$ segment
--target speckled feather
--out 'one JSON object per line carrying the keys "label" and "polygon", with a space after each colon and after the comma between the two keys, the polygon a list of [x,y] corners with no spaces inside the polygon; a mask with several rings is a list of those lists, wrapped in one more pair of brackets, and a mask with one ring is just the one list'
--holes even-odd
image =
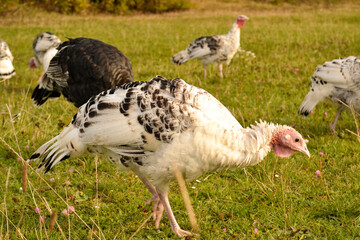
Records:
{"label": "speckled feather", "polygon": [[0,79],[8,79],[15,75],[15,70],[12,63],[13,61],[13,57],[9,48],[6,42],[0,40]]}
{"label": "speckled feather", "polygon": [[336,59],[318,66],[311,79],[311,85],[310,90],[299,108],[299,113],[306,115],[310,113],[317,103],[326,99],[330,99],[334,103],[338,105],[344,103],[348,105],[352,105],[357,111],[360,111],[360,59],[351,55],[350,57],[341,59]]}
{"label": "speckled feather", "polygon": [[180,52],[176,54],[172,57],[172,62],[180,65],[192,59],[198,58],[204,65],[210,64],[215,62],[219,63],[222,62],[226,62],[228,65],[240,46],[240,29],[237,24],[236,20],[227,34],[210,36],[202,37],[196,39],[190,43],[187,49]]}
{"label": "speckled feather", "polygon": [[[46,74],[46,78],[50,79],[51,87],[44,87],[50,91],[55,91],[60,92],[71,102],[78,107],[85,103],[91,97],[105,90],[119,86],[124,83],[133,81],[133,75],[130,61],[116,48],[103,42],[97,40],[85,38],[77,38],[75,39],[70,39],[59,46],[57,54],[52,59]],[[42,99],[40,95],[34,93],[32,97],[39,106]]]}

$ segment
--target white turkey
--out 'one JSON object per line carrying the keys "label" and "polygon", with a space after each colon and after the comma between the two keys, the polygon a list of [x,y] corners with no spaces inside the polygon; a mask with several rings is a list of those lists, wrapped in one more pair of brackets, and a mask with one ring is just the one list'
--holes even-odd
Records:
{"label": "white turkey", "polygon": [[206,68],[208,64],[218,63],[219,70],[219,74],[221,78],[223,77],[222,68],[223,70],[222,63],[225,62],[229,65],[233,57],[239,49],[240,45],[240,29],[245,23],[249,18],[244,15],[239,15],[236,20],[227,34],[221,35],[209,36],[197,38],[193,42],[189,44],[188,48],[176,54],[172,57],[172,62],[180,65],[192,59],[198,58],[202,62],[204,66],[204,78],[206,78],[207,74]]}
{"label": "white turkey", "polygon": [[0,39],[0,79],[8,79],[12,77],[12,76],[16,74],[12,63],[13,61],[13,57],[11,53],[7,43],[5,41],[1,41]]}
{"label": "white turkey", "polygon": [[356,112],[360,113],[360,59],[353,56],[341,59],[335,59],[318,66],[311,79],[312,83],[309,92],[302,103],[299,109],[299,113],[307,116],[313,109],[317,103],[326,99],[330,99],[334,104],[339,105],[337,113],[333,122],[330,126],[330,131],[335,131],[336,124],[341,113],[346,107],[343,103],[349,106],[352,106]]}
{"label": "white turkey", "polygon": [[191,235],[190,232],[182,230],[175,219],[169,203],[168,196],[169,184],[174,181],[173,165],[175,165],[183,175],[186,181],[191,181],[208,172],[228,169],[241,168],[259,163],[272,149],[277,156],[288,157],[298,151],[310,157],[306,142],[296,130],[288,126],[262,122],[244,129],[225,107],[209,93],[204,90],[188,84],[180,79],[169,80],[158,76],[147,82],[134,82],[125,84],[118,88],[105,91],[93,97],[81,107],[68,126],[58,135],[43,145],[33,153],[29,160],[42,159],[38,169],[48,171],[56,164],[68,158],[88,152],[106,154],[111,162],[117,163],[125,170],[132,170],[143,182],[153,195],[148,202],[154,201],[154,210],[153,215],[157,229],[164,209],[165,209],[172,230],[179,236]]}
{"label": "white turkey", "polygon": [[[49,97],[58,97],[62,94],[69,101],[78,107],[86,103],[89,98],[105,90],[119,86],[125,83],[133,81],[133,76],[131,64],[124,54],[115,47],[98,40],[87,38],[75,38],[61,43],[51,54],[51,58],[48,65],[44,58],[43,62],[45,73],[34,90],[32,95],[32,99],[36,105],[42,105]],[[36,50],[37,45],[42,42],[38,40],[38,44],[34,44]]]}

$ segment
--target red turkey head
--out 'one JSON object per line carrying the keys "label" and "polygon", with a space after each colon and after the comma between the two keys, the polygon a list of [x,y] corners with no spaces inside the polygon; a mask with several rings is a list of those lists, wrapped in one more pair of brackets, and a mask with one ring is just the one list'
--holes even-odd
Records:
{"label": "red turkey head", "polygon": [[300,152],[307,156],[308,157],[310,157],[310,154],[307,148],[306,143],[309,141],[304,139],[303,138],[300,133],[298,133],[295,129],[288,127],[286,128],[281,128],[280,130],[276,131],[272,138],[271,145],[274,151],[275,155],[279,156],[280,157],[288,157],[294,153],[296,152]]}
{"label": "red turkey head", "polygon": [[238,16],[236,21],[237,21],[238,28],[240,28],[246,23],[244,22],[250,19],[248,17],[244,15],[239,15],[241,16]]}

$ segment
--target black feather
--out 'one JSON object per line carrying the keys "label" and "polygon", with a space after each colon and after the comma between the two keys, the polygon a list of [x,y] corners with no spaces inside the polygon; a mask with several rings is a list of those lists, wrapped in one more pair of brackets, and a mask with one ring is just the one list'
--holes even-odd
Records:
{"label": "black feather", "polygon": [[[57,87],[57,91],[62,93],[65,97],[77,107],[79,107],[88,101],[89,98],[102,92],[103,95],[115,93],[114,88],[133,81],[133,76],[131,64],[124,54],[115,47],[100,41],[94,39],[84,38],[70,39],[60,44],[58,48],[58,52],[53,58],[46,73],[50,79],[54,82]],[[46,100],[48,95],[37,93],[34,101],[40,106]],[[109,89],[113,90],[107,91]]]}
{"label": "black feather", "polygon": [[41,89],[39,85],[37,85],[34,90],[32,94],[31,98],[34,102],[35,104],[39,106],[43,104],[45,102],[50,98],[53,98],[60,97],[60,93],[55,91],[50,91],[46,89],[42,88]]}

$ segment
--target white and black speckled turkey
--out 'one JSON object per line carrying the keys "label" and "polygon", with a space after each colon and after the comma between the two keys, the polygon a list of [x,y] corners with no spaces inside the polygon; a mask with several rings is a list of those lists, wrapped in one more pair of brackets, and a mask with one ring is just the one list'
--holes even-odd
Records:
{"label": "white and black speckled turkey", "polygon": [[330,131],[335,131],[336,124],[341,113],[346,107],[343,103],[354,108],[354,110],[360,114],[360,59],[353,56],[341,59],[335,59],[318,66],[311,79],[312,83],[309,92],[299,108],[299,113],[303,115],[307,116],[317,104],[317,103],[326,99],[330,99],[334,104],[339,105],[338,110],[333,122],[330,126]]}
{"label": "white and black speckled turkey", "polygon": [[208,172],[231,168],[245,167],[259,163],[272,149],[277,156],[288,157],[298,151],[310,157],[306,142],[296,130],[288,126],[262,122],[254,126],[243,128],[225,107],[209,93],[204,90],[188,84],[180,79],[169,80],[159,76],[147,82],[134,82],[125,84],[118,88],[105,91],[93,97],[81,107],[69,125],[57,136],[43,145],[31,155],[30,160],[43,159],[38,168],[47,172],[56,164],[70,157],[87,152],[107,154],[110,161],[118,164],[125,170],[131,170],[141,179],[152,194],[150,201],[154,201],[154,212],[155,226],[158,227],[164,208],[170,222],[171,228],[179,237],[192,234],[181,229],[174,217],[168,199],[169,184],[175,180],[173,169],[174,164],[183,175],[186,181],[191,181]]}
{"label": "white and black speckled turkey", "polygon": [[176,54],[172,57],[172,62],[180,65],[192,59],[198,58],[204,65],[204,77],[206,78],[207,74],[206,69],[206,65],[214,63],[218,63],[219,67],[219,73],[221,78],[223,77],[222,68],[222,63],[225,62],[229,65],[233,57],[238,50],[240,46],[240,29],[245,23],[249,18],[244,15],[239,15],[236,20],[227,34],[203,37],[198,38],[189,44],[188,48]]}

